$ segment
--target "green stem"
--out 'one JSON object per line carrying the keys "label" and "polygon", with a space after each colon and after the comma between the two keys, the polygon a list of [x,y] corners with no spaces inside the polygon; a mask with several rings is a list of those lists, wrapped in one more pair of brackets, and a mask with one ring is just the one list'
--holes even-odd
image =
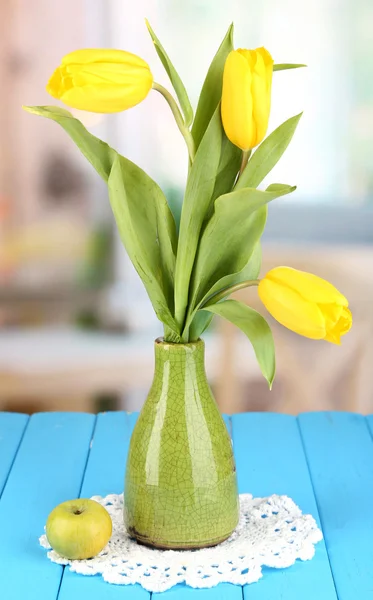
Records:
{"label": "green stem", "polygon": [[237,183],[238,181],[245,169],[249,160],[251,153],[251,149],[247,150],[242,151],[242,159],[240,169],[237,180],[235,185],[237,185]]}
{"label": "green stem", "polygon": [[187,327],[185,327],[181,337],[181,340],[185,343],[189,342],[189,326]]}
{"label": "green stem", "polygon": [[200,306],[200,310],[203,310],[204,307],[209,306],[216,303],[230,295],[235,292],[245,288],[259,285],[260,281],[259,279],[253,280],[246,281],[236,284],[221,291],[208,298],[206,302]]}
{"label": "green stem", "polygon": [[186,125],[181,112],[176,101],[172,95],[165,87],[155,82],[153,84],[153,89],[161,93],[166,100],[170,107],[178,127],[185,140],[188,150],[190,161],[193,162],[195,155],[195,145],[193,137],[189,129]]}

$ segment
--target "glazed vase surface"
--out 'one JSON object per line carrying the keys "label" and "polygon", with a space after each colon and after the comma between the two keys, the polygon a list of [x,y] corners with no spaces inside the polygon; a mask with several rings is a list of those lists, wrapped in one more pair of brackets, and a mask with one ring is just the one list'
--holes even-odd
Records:
{"label": "glazed vase surface", "polygon": [[141,543],[160,548],[186,549],[205,547],[215,545],[228,538],[237,526],[239,515],[239,509],[235,466],[231,440],[206,378],[204,360],[204,344],[202,340],[187,344],[173,344],[156,340],[155,345],[155,372],[152,387],[135,426],[131,440],[126,469],[124,518],[128,532]]}

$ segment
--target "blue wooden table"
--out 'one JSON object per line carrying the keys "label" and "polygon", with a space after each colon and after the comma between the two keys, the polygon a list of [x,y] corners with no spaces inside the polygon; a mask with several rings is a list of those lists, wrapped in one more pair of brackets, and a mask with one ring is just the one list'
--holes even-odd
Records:
{"label": "blue wooden table", "polygon": [[[323,529],[325,541],[317,545],[315,558],[309,562],[297,562],[292,568],[281,570],[265,569],[263,580],[243,588],[226,584],[207,590],[194,590],[180,585],[162,594],[166,599],[240,600],[373,600],[373,418],[347,413],[309,413],[295,417],[278,414],[236,414],[227,420],[233,439],[237,464],[239,491],[261,496],[277,493],[290,495],[304,512],[313,514]],[[67,499],[122,492],[126,454],[136,415],[119,412],[94,415],[75,413],[40,413],[29,417],[20,414],[0,413],[0,600],[85,600],[148,599],[151,595],[139,586],[120,586],[105,584],[100,576],[88,577],[80,576],[48,560],[38,541],[48,514],[54,506]]]}

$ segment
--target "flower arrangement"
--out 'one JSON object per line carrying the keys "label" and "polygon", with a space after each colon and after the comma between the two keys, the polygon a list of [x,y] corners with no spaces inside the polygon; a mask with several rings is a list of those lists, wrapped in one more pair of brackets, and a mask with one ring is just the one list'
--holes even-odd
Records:
{"label": "flower arrangement", "polygon": [[52,119],[63,127],[108,186],[111,205],[124,246],[144,284],[157,316],[164,326],[164,342],[183,344],[198,340],[216,314],[237,325],[247,335],[253,346],[262,372],[271,386],[275,372],[275,351],[270,327],[261,315],[245,304],[229,297],[235,290],[257,284],[260,298],[270,313],[283,325],[303,336],[339,344],[341,336],[349,330],[352,321],[346,298],[329,283],[313,275],[285,267],[275,268],[260,280],[261,253],[260,240],[265,228],[268,202],[295,191],[295,186],[275,183],[263,190],[258,187],[284,153],[293,136],[302,114],[291,117],[266,137],[271,103],[271,88],[273,73],[305,66],[300,64],[275,64],[266,48],[234,50],[232,25],[229,29],[210,66],[200,96],[195,116],[184,85],[164,48],[148,23],[146,23],[157,53],[170,79],[175,95],[154,81],[150,66],[139,57],[121,50],[99,49],[78,50],[64,57],[48,83],[47,91],[69,107],[101,113],[114,113],[126,110],[143,101],[152,90],[162,94],[169,106],[187,146],[189,167],[180,221],[176,223],[163,191],[143,170],[86,130],[82,123],[61,107],[25,107],[27,111]]}

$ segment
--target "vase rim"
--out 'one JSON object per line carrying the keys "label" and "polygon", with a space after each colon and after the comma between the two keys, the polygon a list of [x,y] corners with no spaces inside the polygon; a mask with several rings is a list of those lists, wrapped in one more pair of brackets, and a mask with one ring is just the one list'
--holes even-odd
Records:
{"label": "vase rim", "polygon": [[156,346],[165,347],[169,346],[174,348],[179,347],[189,347],[204,346],[204,342],[203,339],[199,338],[198,340],[190,342],[184,342],[180,343],[170,342],[164,341],[164,339],[161,335],[161,337],[156,338],[154,342]]}

